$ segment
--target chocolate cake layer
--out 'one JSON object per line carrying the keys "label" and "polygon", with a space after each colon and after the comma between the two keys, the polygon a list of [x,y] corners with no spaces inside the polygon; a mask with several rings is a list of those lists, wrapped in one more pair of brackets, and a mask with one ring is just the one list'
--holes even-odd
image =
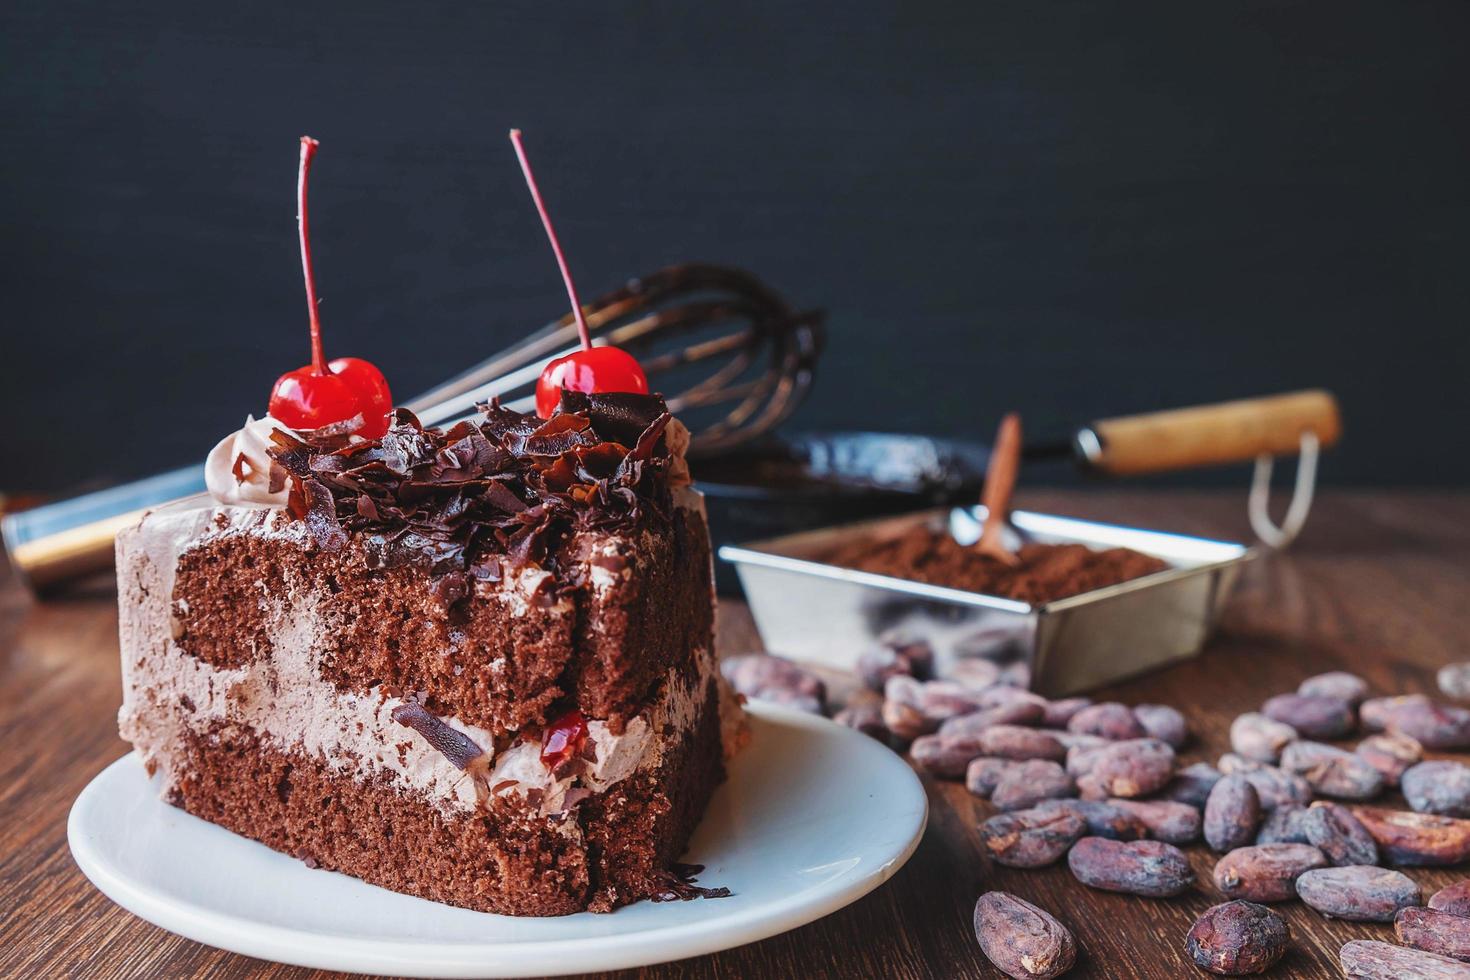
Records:
{"label": "chocolate cake layer", "polygon": [[1056,545],[1035,543],[1024,545],[1018,553],[1019,563],[1011,566],[956,541],[947,530],[916,526],[890,538],[848,541],[826,558],[830,563],[843,567],[1032,603],[1043,603],[1116,584],[1166,569],[1165,561],[1128,549],[1117,548],[1095,551],[1081,544]]}
{"label": "chocolate cake layer", "polygon": [[364,780],[338,774],[309,754],[281,750],[227,724],[187,736],[178,762],[182,776],[171,792],[171,801],[200,817],[326,869],[341,871],[391,890],[481,911],[518,915],[560,915],[584,910],[605,911],[664,891],[670,865],[680,856],[723,772],[718,704],[712,687],[693,731],[659,763],[554,815],[529,814],[515,801],[493,801],[480,811],[446,814],[397,788],[386,774]]}
{"label": "chocolate cake layer", "polygon": [[279,510],[235,507],[209,514],[158,512],[135,533],[162,535],[183,542],[171,591],[171,630],[180,648],[214,667],[235,667],[271,655],[268,609],[284,595],[315,594],[320,624],[321,672],[344,690],[364,692],[381,685],[416,693],[434,713],[452,715],[500,736],[545,723],[571,706],[620,726],[650,695],[669,669],[687,664],[691,651],[710,642],[712,619],[710,555],[704,517],[686,490],[669,520],[646,516],[636,537],[582,533],[571,538],[561,560],[563,589],[546,589],[547,572],[529,567],[492,582],[476,582],[451,605],[418,566],[369,567],[360,534],[339,551],[323,551]]}

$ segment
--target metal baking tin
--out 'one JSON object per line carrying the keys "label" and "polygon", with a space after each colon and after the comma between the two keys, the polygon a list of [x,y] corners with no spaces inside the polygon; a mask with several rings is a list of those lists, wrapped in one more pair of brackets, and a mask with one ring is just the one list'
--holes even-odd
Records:
{"label": "metal baking tin", "polygon": [[[887,536],[921,523],[944,525],[949,511],[935,510],[794,534],[740,546],[721,546],[718,556],[735,566],[766,649],[799,660],[848,669],[880,635],[920,636],[929,641],[942,668],[951,659],[977,655],[1024,666],[1020,677],[1039,693],[1053,698],[1083,692],[1197,655],[1216,624],[1244,563],[1256,557],[1256,550],[1241,544],[1097,523],[1041,513],[1014,511],[1011,524],[1028,540],[1046,543],[1080,543],[1094,548],[1125,547],[1161,558],[1170,568],[1127,582],[1038,605],[838,567],[821,561],[838,543],[856,536]],[[969,513],[980,521],[983,508]]]}

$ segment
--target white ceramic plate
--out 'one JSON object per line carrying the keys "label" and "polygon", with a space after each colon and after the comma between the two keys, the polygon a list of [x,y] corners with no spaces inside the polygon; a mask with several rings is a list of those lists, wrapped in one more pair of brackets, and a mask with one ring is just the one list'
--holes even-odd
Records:
{"label": "white ceramic plate", "polygon": [[516,918],[474,912],[400,895],[336,873],[308,869],[304,864],[162,803],[135,753],[124,757],[99,774],[79,796],[70,813],[68,835],[73,856],[87,877],[116,903],[154,924],[194,940],[251,956],[315,968],[424,977],[494,977],[557,974],[631,967],[690,957],[753,942],[816,920],[862,897],[894,874],[915,850],[927,820],[927,800],[918,779],[899,757],[868,737],[823,719],[765,704],[750,705],[753,739],[732,765],[729,781],[718,790],[684,860],[705,865],[699,884],[732,888],[732,897],[657,904],[645,901],[602,916],[586,913],[554,918]]}

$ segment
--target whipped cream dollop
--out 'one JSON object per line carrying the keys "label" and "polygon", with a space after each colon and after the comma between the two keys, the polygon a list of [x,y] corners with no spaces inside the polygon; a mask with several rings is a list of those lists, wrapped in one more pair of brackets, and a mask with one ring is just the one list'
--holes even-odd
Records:
{"label": "whipped cream dollop", "polygon": [[223,438],[211,451],[206,460],[205,473],[208,492],[219,502],[226,505],[253,504],[283,507],[287,504],[289,491],[286,485],[272,492],[269,477],[271,462],[266,450],[271,446],[270,433],[276,429],[294,435],[293,430],[268,415],[260,419],[249,416],[241,429]]}
{"label": "whipped cream dollop", "polygon": [[687,427],[678,420],[671,418],[664,430],[664,436],[669,455],[667,474],[669,486],[673,488],[688,486],[693,482],[686,459],[686,455],[691,442],[691,435]]}

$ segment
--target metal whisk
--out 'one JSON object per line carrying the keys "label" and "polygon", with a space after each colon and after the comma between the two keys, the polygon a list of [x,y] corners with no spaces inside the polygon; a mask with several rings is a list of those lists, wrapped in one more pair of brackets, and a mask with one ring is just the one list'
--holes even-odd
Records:
{"label": "metal whisk", "polygon": [[[596,339],[623,348],[640,360],[653,390],[663,392],[670,408],[691,430],[691,452],[706,456],[737,446],[771,430],[790,415],[808,392],[824,336],[820,311],[795,312],[781,296],[747,271],[714,265],[686,263],[629,281],[624,287],[587,305],[583,312]],[[36,588],[110,567],[116,531],[135,523],[145,509],[204,491],[202,464],[8,516],[0,524],[13,566]],[[577,331],[570,313],[519,343],[404,404],[429,425],[446,425],[475,414],[476,406],[493,398],[518,411],[530,411],[534,385],[547,361],[576,349]]]}
{"label": "metal whisk", "polygon": [[[654,390],[663,392],[671,411],[690,425],[693,449],[704,454],[743,443],[772,429],[790,415],[808,392],[823,339],[820,311],[793,312],[783,298],[746,271],[713,265],[686,263],[628,282],[624,287],[587,305],[583,311],[594,337],[633,353],[644,368]],[[529,411],[533,401],[529,393],[547,361],[575,350],[578,333],[570,313],[512,347],[406,403],[428,424],[441,425],[473,415],[476,405],[495,397],[516,410]]]}

